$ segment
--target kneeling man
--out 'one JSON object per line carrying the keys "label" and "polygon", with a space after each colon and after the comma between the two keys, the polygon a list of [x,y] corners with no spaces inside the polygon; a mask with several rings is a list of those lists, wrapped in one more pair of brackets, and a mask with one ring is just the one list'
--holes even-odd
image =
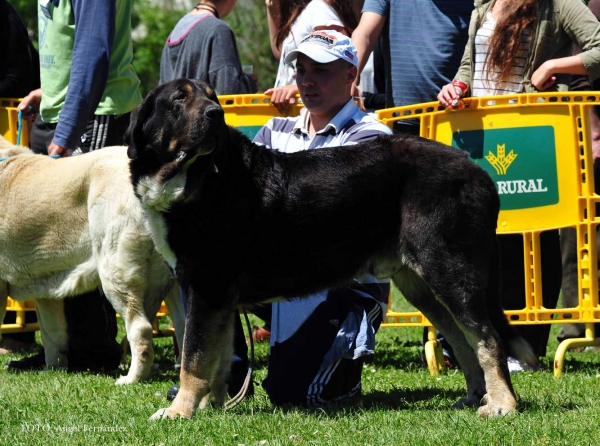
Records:
{"label": "kneeling man", "polygon": [[[385,313],[390,281],[379,281],[371,276],[363,276],[344,287],[325,291],[314,295],[307,299],[272,304],[271,333],[268,374],[263,384],[273,404],[317,404],[336,401],[361,394],[361,374],[365,357],[374,353],[374,336]],[[392,133],[390,129],[356,106],[351,95],[351,87],[357,76],[358,57],[350,38],[338,32],[326,30],[309,34],[296,49],[287,55],[286,64],[296,60],[298,90],[305,106],[298,118],[273,118],[257,134],[253,142],[281,152],[293,152],[354,144]],[[340,220],[339,225],[351,224]]]}

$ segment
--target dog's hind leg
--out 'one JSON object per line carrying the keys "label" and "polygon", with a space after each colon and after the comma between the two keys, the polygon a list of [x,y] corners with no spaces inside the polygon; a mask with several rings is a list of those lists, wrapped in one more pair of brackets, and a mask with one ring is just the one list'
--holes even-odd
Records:
{"label": "dog's hind leg", "polygon": [[466,340],[476,353],[478,361],[484,373],[486,393],[482,400],[483,405],[479,409],[480,416],[485,417],[508,414],[515,411],[517,405],[508,370],[504,348],[500,336],[491,322],[488,311],[489,306],[500,305],[495,296],[489,294],[490,266],[489,258],[483,259],[483,254],[470,254],[492,252],[491,242],[489,249],[482,243],[465,248],[457,244],[451,254],[446,244],[432,242],[432,248],[436,255],[423,256],[419,266],[421,275],[428,283],[439,300],[448,310],[465,336]]}
{"label": "dog's hind leg", "polygon": [[[211,391],[212,383],[219,385],[223,378],[215,379],[225,359],[223,355],[231,352],[233,340],[233,309],[228,306],[216,307],[203,301],[201,296],[194,296],[192,290],[188,290],[188,311],[185,330],[179,392],[169,408],[158,410],[150,419],[178,418],[177,417],[192,418],[200,403]],[[226,388],[216,389],[217,393],[215,397],[224,398]],[[218,405],[225,401],[216,401]],[[231,354],[226,360],[231,361]],[[206,406],[205,399],[202,407]]]}
{"label": "dog's hind leg", "polygon": [[450,313],[437,299],[425,281],[412,270],[407,267],[393,276],[394,283],[408,301],[422,312],[427,318],[444,336],[451,346],[465,376],[467,387],[467,398],[462,398],[458,400],[454,407],[460,409],[467,407],[479,407],[481,400],[485,394],[485,381],[483,371],[479,364],[478,359],[473,349],[467,342],[463,333]]}
{"label": "dog's hind leg", "polygon": [[35,306],[39,321],[42,341],[44,347],[46,368],[68,368],[68,348],[67,325],[64,310],[64,300],[60,299],[35,299]]}

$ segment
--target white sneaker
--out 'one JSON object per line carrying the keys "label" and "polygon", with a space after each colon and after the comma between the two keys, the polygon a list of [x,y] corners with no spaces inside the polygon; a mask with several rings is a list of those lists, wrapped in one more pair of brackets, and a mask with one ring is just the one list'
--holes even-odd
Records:
{"label": "white sneaker", "polygon": [[521,363],[515,358],[509,356],[507,359],[507,363],[509,371],[512,374],[521,372],[525,371],[525,369]]}
{"label": "white sneaker", "polygon": [[507,363],[509,371],[512,374],[521,372],[526,371],[536,371],[539,369],[538,368],[525,364],[520,363],[520,361],[513,357],[508,356],[510,357],[507,358]]}

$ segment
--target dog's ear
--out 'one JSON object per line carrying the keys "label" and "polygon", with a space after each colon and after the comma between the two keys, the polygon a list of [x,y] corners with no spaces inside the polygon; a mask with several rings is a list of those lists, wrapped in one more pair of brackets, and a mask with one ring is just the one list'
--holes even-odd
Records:
{"label": "dog's ear", "polygon": [[125,133],[125,142],[128,146],[127,154],[130,159],[135,159],[138,155],[138,151],[142,149],[147,142],[145,140],[144,126],[149,120],[154,110],[155,102],[155,90],[150,93],[139,106],[132,111],[129,126]]}

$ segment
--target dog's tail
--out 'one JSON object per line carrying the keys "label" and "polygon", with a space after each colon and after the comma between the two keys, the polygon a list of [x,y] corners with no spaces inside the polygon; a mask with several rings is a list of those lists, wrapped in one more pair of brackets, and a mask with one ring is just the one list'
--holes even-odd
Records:
{"label": "dog's tail", "polygon": [[510,325],[502,308],[501,303],[500,291],[499,258],[498,246],[495,242],[490,258],[491,270],[491,276],[488,285],[488,313],[492,324],[498,333],[503,343],[507,355],[515,358],[520,362],[534,368],[538,367],[538,358],[533,349],[514,327]]}
{"label": "dog's tail", "polygon": [[32,153],[30,149],[26,147],[22,146],[18,146],[12,143],[7,140],[0,134],[0,159],[6,158],[22,154],[30,154]]}

